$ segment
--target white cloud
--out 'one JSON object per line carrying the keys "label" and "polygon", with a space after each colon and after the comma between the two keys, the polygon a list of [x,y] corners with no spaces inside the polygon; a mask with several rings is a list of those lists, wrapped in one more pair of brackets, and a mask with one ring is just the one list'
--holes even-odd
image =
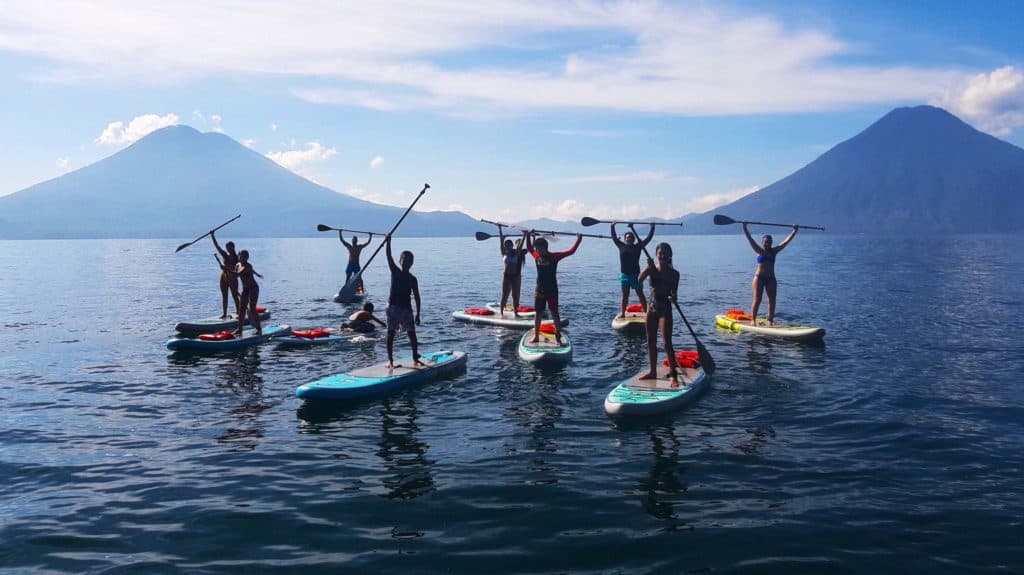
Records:
{"label": "white cloud", "polygon": [[112,122],[108,124],[101,134],[95,141],[96,143],[114,145],[125,145],[133,143],[152,132],[165,127],[178,124],[179,120],[177,115],[170,113],[163,116],[158,116],[154,114],[147,114],[136,117],[126,124],[121,121]]}
{"label": "white cloud", "polygon": [[593,130],[571,129],[553,129],[548,132],[555,135],[578,137],[600,138],[621,137],[636,134],[636,131],[626,130]]}
{"label": "white cloud", "polygon": [[252,148],[256,141],[254,138],[247,138],[242,142],[247,148]]}
{"label": "white cloud", "polygon": [[372,169],[376,169],[383,165],[384,161],[382,156],[377,155],[370,161],[369,166]]}
{"label": "white cloud", "polygon": [[271,123],[270,127],[272,132],[276,132],[278,129],[278,125],[275,123]]}
{"label": "white cloud", "polygon": [[267,152],[265,156],[282,166],[314,182],[319,183],[312,169],[314,165],[325,161],[338,153],[334,147],[326,148],[319,141],[307,142],[305,149],[292,150],[277,152]]}
{"label": "white cloud", "polygon": [[1007,136],[1016,128],[1024,126],[1024,73],[1011,65],[991,71],[973,76],[939,99],[933,100],[934,104],[942,106],[982,130],[998,136]]}
{"label": "white cloud", "polygon": [[693,183],[700,182],[699,178],[688,176],[674,176],[667,172],[661,171],[637,171],[626,173],[575,177],[556,179],[549,182],[557,184],[613,184],[647,182],[666,182]]}
{"label": "white cloud", "polygon": [[224,131],[221,126],[222,117],[218,114],[204,115],[200,110],[193,110],[192,115],[193,121],[201,128],[211,132],[224,133]]}
{"label": "white cloud", "polygon": [[682,215],[689,213],[702,213],[733,202],[741,198],[759,190],[759,185],[745,188],[733,190],[726,192],[709,194],[698,197],[687,202],[684,206]]}
{"label": "white cloud", "polygon": [[349,195],[358,199],[379,204],[384,204],[384,196],[378,192],[370,192],[358,187],[350,187],[345,190],[345,194]]}
{"label": "white cloud", "polygon": [[67,157],[61,157],[56,160],[57,166],[62,172],[68,170],[70,163],[70,159]]}
{"label": "white cloud", "polygon": [[362,106],[382,110],[424,108],[473,117],[538,109],[584,109],[689,115],[773,113],[839,109],[854,104],[923,101],[938,97],[966,74],[956,66],[920,67],[858,62],[858,53],[870,53],[874,46],[849,43],[826,29],[789,25],[781,17],[703,2],[484,0],[469,8],[457,0],[332,3],[313,0],[261,4],[259,10],[239,12],[233,0],[185,0],[161,7],[161,18],[154,18],[147,3],[113,2],[67,2],[56,9],[49,3],[7,3],[0,18],[0,49],[32,55],[53,65],[42,73],[84,83],[124,77],[164,83],[197,77],[251,76],[284,77],[295,83],[294,94],[309,101]]}

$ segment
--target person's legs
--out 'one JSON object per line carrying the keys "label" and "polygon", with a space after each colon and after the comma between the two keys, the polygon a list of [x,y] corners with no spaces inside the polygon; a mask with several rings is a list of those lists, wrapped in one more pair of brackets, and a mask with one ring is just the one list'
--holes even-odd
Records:
{"label": "person's legs", "polygon": [[665,351],[670,369],[670,377],[673,387],[678,386],[678,365],[672,340],[673,316],[669,314],[661,318],[661,330],[663,338]]}
{"label": "person's legs", "polygon": [[762,294],[763,286],[759,275],[755,275],[752,284],[753,299],[751,307],[751,324],[756,325],[757,314],[762,300]]}
{"label": "person's legs", "polygon": [[773,325],[775,312],[777,288],[777,280],[773,277],[769,280],[766,279],[763,283],[765,284],[765,291],[768,298],[769,307],[768,318],[769,325]]}
{"label": "person's legs", "polygon": [[646,316],[645,322],[646,336],[650,368],[648,372],[640,376],[640,379],[655,379],[657,376],[657,343],[658,315],[656,311],[649,309]]}

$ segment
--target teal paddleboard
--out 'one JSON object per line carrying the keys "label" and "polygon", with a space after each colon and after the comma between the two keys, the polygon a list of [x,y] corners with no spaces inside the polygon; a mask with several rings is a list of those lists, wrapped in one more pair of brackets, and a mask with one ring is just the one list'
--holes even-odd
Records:
{"label": "teal paddleboard", "polygon": [[563,331],[561,335],[561,345],[556,340],[554,334],[540,332],[537,342],[532,342],[534,332],[531,328],[520,340],[518,347],[518,354],[521,359],[530,363],[544,365],[551,365],[568,363],[572,359],[573,345],[567,334]]}
{"label": "teal paddleboard", "polygon": [[264,326],[261,334],[257,334],[255,328],[248,328],[244,330],[241,336],[223,340],[205,340],[196,338],[176,337],[167,341],[166,345],[168,349],[179,351],[187,350],[192,351],[220,351],[246,348],[269,340],[278,337],[285,336],[291,333],[291,328],[287,325],[280,326]]}
{"label": "teal paddleboard", "polygon": [[691,368],[679,368],[678,374],[679,382],[678,387],[672,387],[672,383],[668,376],[669,366],[659,365],[656,379],[639,379],[647,370],[641,372],[629,380],[618,385],[607,395],[604,404],[605,412],[611,416],[646,416],[662,414],[683,408],[697,399],[710,384],[710,378],[701,367]]}
{"label": "teal paddleboard", "polygon": [[415,366],[411,357],[396,358],[394,368],[388,368],[386,362],[359,369],[346,373],[333,375],[304,384],[296,389],[296,396],[305,399],[332,399],[339,400],[356,399],[383,395],[414,384],[432,380],[444,374],[452,372],[464,367],[467,362],[467,353],[459,351],[440,351],[421,355],[421,360],[425,365]]}

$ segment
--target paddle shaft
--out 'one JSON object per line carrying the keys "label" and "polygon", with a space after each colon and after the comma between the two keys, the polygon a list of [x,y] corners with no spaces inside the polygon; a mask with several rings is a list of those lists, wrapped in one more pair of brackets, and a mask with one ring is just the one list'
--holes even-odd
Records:
{"label": "paddle shaft", "polygon": [[363,234],[370,235],[385,235],[378,232],[374,232],[344,228],[337,228],[320,224],[324,227],[321,231],[332,231],[347,232]]}
{"label": "paddle shaft", "polygon": [[189,246],[197,242],[201,239],[220,229],[241,217],[241,213],[232,218],[220,225],[205,233],[193,240],[180,245],[176,248],[176,253]]}
{"label": "paddle shaft", "polygon": [[729,225],[737,223],[742,224],[749,224],[769,226],[780,227],[794,227],[806,229],[812,229],[824,231],[824,227],[793,224],[786,224],[744,220],[738,221],[723,215],[715,215],[715,223],[718,225]]}
{"label": "paddle shaft", "polygon": [[546,230],[532,230],[534,233],[546,235],[557,235],[574,236],[579,235],[583,237],[597,238],[604,239],[610,239],[610,236],[603,235],[582,233],[578,234],[575,232],[569,232]]}
{"label": "paddle shaft", "polygon": [[[363,272],[369,265],[387,242],[380,243],[367,261],[367,263],[349,279],[339,292],[339,296],[342,301],[350,299],[354,293]],[[394,233],[429,187],[429,184],[425,184],[424,187],[399,219],[387,234],[389,236]]]}
{"label": "paddle shaft", "polygon": [[598,224],[620,224],[632,226],[635,225],[640,225],[673,226],[683,226],[683,222],[662,222],[650,221],[646,222],[630,221],[608,220],[599,220],[595,218],[585,217],[581,219],[581,224],[587,227]]}
{"label": "paddle shaft", "polygon": [[[700,362],[709,376],[715,371],[716,367],[715,363],[710,353],[699,339],[682,310],[677,301],[673,298],[672,302],[694,340],[698,351]],[[642,250],[649,260],[653,260],[645,245],[641,244]],[[638,234],[632,224],[628,224],[632,231],[636,234]]]}

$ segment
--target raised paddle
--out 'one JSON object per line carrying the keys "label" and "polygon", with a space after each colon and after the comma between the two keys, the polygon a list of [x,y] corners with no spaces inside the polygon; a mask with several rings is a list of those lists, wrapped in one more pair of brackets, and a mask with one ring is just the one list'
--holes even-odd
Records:
{"label": "raised paddle", "polygon": [[[716,365],[710,353],[697,336],[678,303],[673,299],[673,304],[679,314],[694,340],[697,348],[699,359],[701,365],[709,376],[713,374],[716,369]],[[643,251],[647,258],[653,260],[645,245],[641,244]],[[636,235],[638,235],[632,223],[628,225]]]}
{"label": "raised paddle", "polygon": [[[340,289],[337,297],[341,302],[346,303],[351,302],[355,294],[360,279],[363,272],[369,265],[384,246],[386,242],[381,242],[362,268],[350,277],[349,281]],[[416,197],[403,214],[386,235],[392,235],[425,192],[430,188],[429,184],[424,184],[423,188]]]}
{"label": "raised paddle", "polygon": [[[562,232],[556,231],[534,230],[534,232],[541,235],[556,236],[560,235],[571,236],[575,236],[576,232]],[[498,237],[498,236],[483,232],[477,231],[475,236],[478,241],[482,241]],[[608,238],[608,236],[603,236],[592,234],[579,234],[585,237]],[[505,236],[508,238],[512,238],[515,236]]]}
{"label": "raised paddle", "polygon": [[346,228],[336,228],[322,224],[317,224],[317,230],[321,232],[328,231],[345,231],[353,233],[357,233],[371,235],[385,235],[378,232],[372,232],[359,230],[355,230]]}
{"label": "raised paddle", "polygon": [[201,239],[222,228],[237,219],[240,218],[241,214],[239,214],[234,217],[230,219],[222,224],[198,237],[194,240],[179,245],[175,251],[175,253],[179,252],[185,248],[197,242]]}
{"label": "raised paddle", "polygon": [[750,224],[783,227],[793,227],[805,229],[815,229],[825,231],[824,227],[789,224],[771,223],[755,221],[748,221],[742,220],[738,221],[724,215],[716,214],[713,219],[714,223],[717,225],[728,225],[737,223],[744,224]]}
{"label": "raised paddle", "polygon": [[675,226],[683,226],[683,222],[659,222],[655,221],[643,222],[621,221],[617,220],[600,220],[589,217],[583,217],[581,220],[581,224],[585,227],[589,227],[598,224],[612,224],[639,225]]}

